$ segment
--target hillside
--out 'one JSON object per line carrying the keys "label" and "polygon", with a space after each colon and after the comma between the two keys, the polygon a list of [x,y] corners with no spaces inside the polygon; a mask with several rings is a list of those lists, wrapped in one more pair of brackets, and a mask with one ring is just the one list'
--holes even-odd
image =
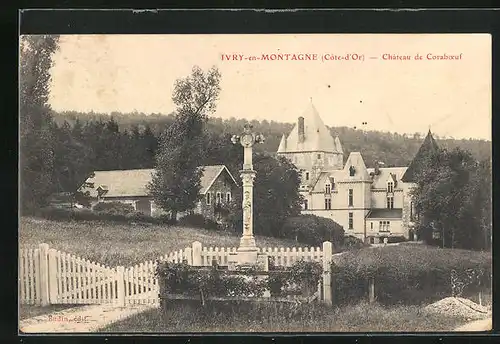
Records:
{"label": "hillside", "polygon": [[[361,151],[368,167],[373,166],[375,161],[382,161],[388,166],[407,166],[417,151],[423,139],[418,133],[411,136],[395,133],[375,131],[366,131],[345,127],[331,127],[331,132],[338,135],[344,147],[344,156],[346,160],[351,151]],[[110,114],[122,130],[131,131],[135,125],[142,131],[148,125],[157,137],[164,131],[173,120],[173,115],[134,113],[115,113]],[[261,121],[252,120],[255,129],[267,138],[264,144],[257,146],[257,150],[272,153],[276,152],[282,135],[289,133],[294,124],[263,120]],[[472,139],[442,139],[435,135],[438,144],[445,148],[459,147],[470,151],[477,160],[491,159],[491,141]],[[208,124],[208,131],[213,135],[229,135],[241,132],[246,120],[233,118],[226,120],[218,118],[210,118]],[[72,112],[53,113],[56,123],[61,124],[66,121],[71,125],[75,123],[77,119],[82,123],[101,120],[105,122],[111,118],[108,114]]]}
{"label": "hillside", "polygon": [[[141,263],[147,260],[154,260],[166,254],[189,246],[195,241],[200,241],[204,246],[223,247],[237,247],[240,239],[239,235],[231,233],[184,227],[152,225],[144,224],[140,225],[97,222],[72,222],[56,221],[27,217],[20,217],[19,243],[21,247],[33,247],[45,242],[52,248],[112,267],[120,265],[129,266]],[[263,247],[278,247],[297,246],[294,241],[256,236],[257,245]]]}

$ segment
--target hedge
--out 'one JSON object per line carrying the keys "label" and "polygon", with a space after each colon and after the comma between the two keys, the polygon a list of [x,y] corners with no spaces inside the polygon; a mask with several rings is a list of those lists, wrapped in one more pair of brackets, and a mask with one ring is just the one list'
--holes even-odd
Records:
{"label": "hedge", "polygon": [[469,271],[482,277],[467,282],[463,290],[458,292],[468,294],[490,288],[491,278],[491,255],[487,253],[463,250],[440,249],[423,245],[403,245],[397,246],[378,248],[366,248],[347,252],[334,258],[332,265],[333,277],[333,299],[339,304],[355,302],[367,297],[369,280],[374,279],[376,301],[386,304],[417,304],[434,301],[449,296],[457,295],[457,283],[452,281],[452,274],[457,273],[463,279]]}
{"label": "hedge", "polygon": [[200,214],[189,214],[179,219],[178,224],[181,226],[186,226],[198,228],[202,228],[215,230],[220,229],[220,227],[217,222],[207,218]]}
{"label": "hedge", "polygon": [[315,246],[320,246],[325,241],[330,241],[335,247],[340,248],[342,245],[344,238],[344,231],[342,226],[330,219],[310,214],[287,218],[283,226],[281,232],[283,237],[289,238],[308,245]]}
{"label": "hedge", "polygon": [[122,214],[116,213],[112,210],[94,211],[87,209],[71,209],[47,207],[38,210],[38,211],[35,215],[49,220],[62,221],[67,221],[71,220],[76,221],[104,221],[127,222],[137,222],[157,224],[174,224],[174,222],[167,216],[154,217],[146,215],[141,212],[134,211],[126,214]]}

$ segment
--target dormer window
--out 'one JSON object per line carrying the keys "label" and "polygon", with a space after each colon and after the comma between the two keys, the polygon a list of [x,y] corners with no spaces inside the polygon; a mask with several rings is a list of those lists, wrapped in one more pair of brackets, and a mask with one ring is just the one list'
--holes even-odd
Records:
{"label": "dormer window", "polygon": [[394,183],[391,181],[390,180],[387,184],[387,192],[389,193],[393,193],[394,191]]}
{"label": "dormer window", "polygon": [[108,187],[105,185],[101,185],[96,189],[98,198],[100,198],[104,196],[108,191]]}
{"label": "dormer window", "polygon": [[351,177],[355,175],[355,170],[354,166],[350,166],[349,171],[349,173]]}
{"label": "dormer window", "polygon": [[325,184],[325,192],[326,194],[330,194],[331,192],[331,185],[329,184]]}

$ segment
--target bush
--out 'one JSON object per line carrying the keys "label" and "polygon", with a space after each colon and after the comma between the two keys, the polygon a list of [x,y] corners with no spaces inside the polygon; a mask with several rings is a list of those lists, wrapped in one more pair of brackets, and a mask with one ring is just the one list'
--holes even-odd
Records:
{"label": "bush", "polygon": [[281,233],[283,237],[294,239],[301,243],[314,246],[320,246],[325,241],[330,241],[335,247],[340,248],[344,238],[344,232],[343,227],[331,219],[320,217],[315,215],[307,214],[288,218],[283,225]]}
{"label": "bush", "polygon": [[363,240],[353,236],[346,236],[343,241],[343,249],[346,250],[359,249],[364,247],[368,245],[363,242]]}
{"label": "bush", "polygon": [[118,215],[127,215],[133,213],[135,210],[133,206],[132,205],[120,202],[99,202],[94,206],[92,210],[103,214]]}
{"label": "bush", "polygon": [[188,214],[180,219],[178,223],[180,226],[184,226],[200,228],[208,229],[213,230],[217,230],[219,229],[219,225],[214,221],[210,219],[205,218],[203,215],[199,214]]}
{"label": "bush", "polygon": [[455,294],[452,279],[454,271],[461,275],[467,274],[469,270],[482,275],[480,279],[473,280],[463,291],[464,295],[489,288],[491,281],[491,256],[487,253],[462,250],[439,249],[421,245],[403,245],[378,248],[370,248],[345,253],[336,257],[333,264],[334,297],[338,303],[358,302],[360,298],[366,298],[368,291],[368,281],[373,277],[375,284],[375,294],[378,301],[384,304],[394,304],[398,303],[415,304],[426,302],[432,302],[438,299]]}
{"label": "bush", "polygon": [[[269,271],[268,278],[259,279],[256,271],[247,271],[244,275],[219,268],[215,266],[209,268],[205,267],[192,267],[185,262],[181,263],[162,262],[157,266],[156,273],[159,279],[160,293],[160,300],[168,299],[168,294],[180,294],[188,296],[217,297],[232,297],[251,296],[258,297],[262,296],[266,289],[270,290],[273,296],[283,296],[293,294],[310,294],[316,291],[322,272],[322,267],[320,263],[301,260],[296,262],[290,267],[284,270],[277,270]],[[256,272],[252,278],[246,278]]]}

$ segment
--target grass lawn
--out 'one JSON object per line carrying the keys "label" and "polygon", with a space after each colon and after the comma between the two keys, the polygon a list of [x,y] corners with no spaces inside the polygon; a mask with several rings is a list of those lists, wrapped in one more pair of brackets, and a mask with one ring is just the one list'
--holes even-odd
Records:
{"label": "grass lawn", "polygon": [[[154,260],[165,254],[191,246],[192,242],[199,241],[205,246],[235,247],[239,245],[240,236],[230,233],[183,227],[146,224],[136,224],[138,225],[96,221],[78,222],[53,221],[28,217],[22,217],[20,221],[19,241],[21,246],[36,246],[42,243],[46,243],[52,248],[112,267],[121,265],[126,266],[138,264],[148,260]],[[298,246],[295,241],[256,236],[257,245],[267,247]]]}
{"label": "grass lawn", "polygon": [[341,308],[329,308],[319,305],[307,305],[308,309],[294,316],[292,312],[284,310],[280,311],[251,312],[238,310],[225,313],[221,313],[209,311],[204,314],[181,305],[170,308],[164,321],[160,309],[154,309],[102,328],[100,332],[132,333],[136,332],[155,333],[206,332],[433,332],[450,331],[468,322],[465,318],[428,314],[417,306],[399,306],[385,307],[375,304],[361,303],[356,305],[345,306]]}
{"label": "grass lawn", "polygon": [[23,320],[41,315],[49,314],[55,312],[60,311],[71,308],[78,307],[78,305],[63,305],[51,305],[42,307],[33,305],[19,305],[19,320]]}

